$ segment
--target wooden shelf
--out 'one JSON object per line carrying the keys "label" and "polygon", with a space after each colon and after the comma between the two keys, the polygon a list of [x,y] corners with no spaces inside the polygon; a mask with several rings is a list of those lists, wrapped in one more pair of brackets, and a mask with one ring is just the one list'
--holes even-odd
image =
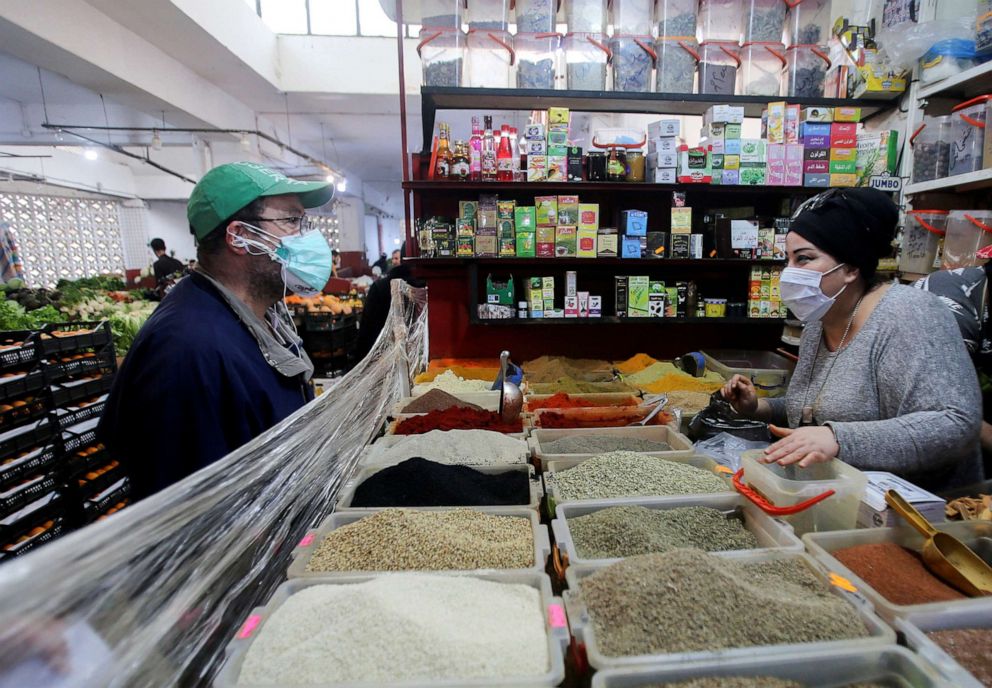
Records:
{"label": "wooden shelf", "polygon": [[612,316],[593,318],[548,318],[522,319],[518,318],[498,319],[483,319],[476,317],[470,320],[472,324],[492,326],[508,325],[517,326],[585,326],[608,325],[652,325],[656,324],[660,326],[677,325],[715,325],[738,326],[750,325],[769,326],[775,325],[782,326],[786,319],[778,318],[655,318],[648,317],[638,318],[620,318]]}
{"label": "wooden shelf", "polygon": [[943,98],[963,100],[979,95],[992,92],[992,61],[990,61],[959,73],[953,76],[934,83],[921,86],[918,92],[918,100],[923,100],[931,98]]}
{"label": "wooden shelf", "polygon": [[823,191],[823,188],[796,186],[756,186],[693,184],[669,184],[610,182],[473,182],[431,180],[416,180],[402,183],[403,190],[459,193],[464,192],[490,192],[494,193],[523,191],[540,192],[559,192],[579,195],[592,192],[629,193],[657,193],[678,191],[696,193],[708,193],[724,195],[752,195],[756,193],[772,195],[813,195]]}
{"label": "wooden shelf", "polygon": [[910,195],[934,192],[973,191],[992,188],[992,169],[984,169],[972,173],[957,175],[936,180],[906,185],[904,193]]}
{"label": "wooden shelf", "polygon": [[495,258],[411,258],[403,260],[414,267],[446,267],[461,268],[470,264],[511,267],[528,266],[574,266],[585,267],[608,266],[612,267],[627,266],[642,268],[653,267],[742,267],[754,265],[780,266],[785,264],[785,260],[751,259],[663,259],[583,258],[572,257],[560,258],[521,258],[517,257]]}

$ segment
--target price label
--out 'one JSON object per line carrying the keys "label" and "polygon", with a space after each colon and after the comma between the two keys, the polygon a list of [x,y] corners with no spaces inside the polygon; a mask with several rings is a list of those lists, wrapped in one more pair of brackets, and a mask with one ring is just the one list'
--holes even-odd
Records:
{"label": "price label", "polygon": [[237,636],[240,639],[246,639],[250,637],[254,631],[259,625],[261,621],[261,615],[251,615],[246,620]]}
{"label": "price label", "polygon": [[307,533],[301,540],[297,546],[301,548],[308,547],[314,542],[316,535],[315,533]]}
{"label": "price label", "polygon": [[869,178],[869,187],[875,189],[887,192],[898,192],[902,190],[903,184],[902,178],[897,176],[883,175],[876,175]]}
{"label": "price label", "polygon": [[731,220],[731,249],[749,250],[758,248],[758,228],[757,223],[744,220]]}
{"label": "price label", "polygon": [[556,604],[552,604],[548,606],[548,613],[549,623],[552,628],[565,628],[567,625],[566,615],[563,606]]}

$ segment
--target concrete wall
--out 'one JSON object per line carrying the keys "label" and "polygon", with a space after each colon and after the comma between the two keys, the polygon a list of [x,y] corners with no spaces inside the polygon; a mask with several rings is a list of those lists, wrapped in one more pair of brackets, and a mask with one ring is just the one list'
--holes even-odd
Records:
{"label": "concrete wall", "polygon": [[184,262],[196,257],[195,243],[189,229],[186,213],[186,203],[178,201],[149,201],[148,205],[146,226],[149,241],[153,238],[163,238],[170,253],[175,252],[175,257]]}

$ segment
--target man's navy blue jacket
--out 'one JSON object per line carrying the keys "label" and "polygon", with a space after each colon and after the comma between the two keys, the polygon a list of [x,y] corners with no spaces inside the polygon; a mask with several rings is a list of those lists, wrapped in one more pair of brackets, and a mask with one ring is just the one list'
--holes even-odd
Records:
{"label": "man's navy blue jacket", "polygon": [[208,280],[195,273],[176,285],[141,329],[116,378],[98,432],[113,456],[124,464],[132,480],[132,498],[139,499],[154,493],[216,461],[292,414],[311,398],[302,376],[286,377],[267,363],[255,338]]}

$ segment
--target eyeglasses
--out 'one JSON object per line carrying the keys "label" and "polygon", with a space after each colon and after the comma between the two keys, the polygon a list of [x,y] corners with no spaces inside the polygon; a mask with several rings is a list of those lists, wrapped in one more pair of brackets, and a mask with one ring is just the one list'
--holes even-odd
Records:
{"label": "eyeglasses", "polygon": [[246,218],[246,221],[259,222],[270,222],[275,223],[285,228],[290,228],[294,231],[301,234],[306,234],[313,230],[316,226],[312,217],[305,215],[294,216],[271,218],[262,217]]}
{"label": "eyeglasses", "polygon": [[824,206],[833,200],[839,200],[845,197],[844,189],[836,188],[832,188],[801,203],[792,214],[791,219],[795,220],[804,212],[816,210]]}

